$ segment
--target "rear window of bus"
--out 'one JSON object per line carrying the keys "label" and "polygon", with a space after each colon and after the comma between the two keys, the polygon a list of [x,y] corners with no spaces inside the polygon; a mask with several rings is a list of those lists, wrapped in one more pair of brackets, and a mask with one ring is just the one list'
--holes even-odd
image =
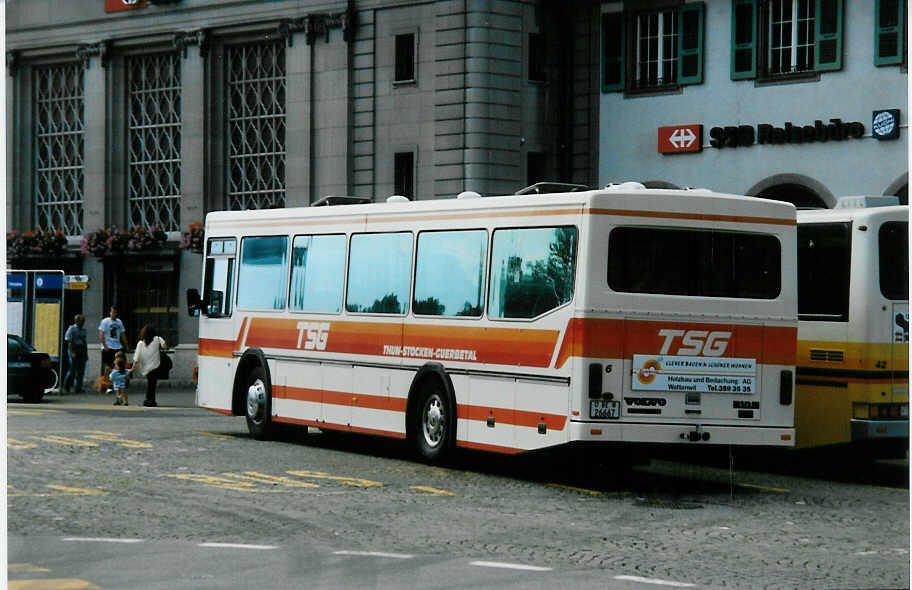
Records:
{"label": "rear window of bus", "polygon": [[636,227],[618,227],[611,230],[609,237],[607,280],[610,288],[618,292],[698,297],[776,299],[781,292],[781,244],[774,235],[694,229]]}

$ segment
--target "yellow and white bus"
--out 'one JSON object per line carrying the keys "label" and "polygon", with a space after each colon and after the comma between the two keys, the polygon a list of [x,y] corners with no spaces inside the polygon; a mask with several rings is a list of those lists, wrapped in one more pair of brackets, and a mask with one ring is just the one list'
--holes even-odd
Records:
{"label": "yellow and white bus", "polygon": [[398,196],[381,203],[210,213],[205,220],[206,251],[202,292],[187,293],[191,311],[200,310],[198,406],[228,415],[245,416],[252,436],[263,437],[276,422],[409,439],[424,460],[435,460],[456,446],[511,454],[573,443],[653,443],[794,446],[793,394],[797,327],[795,276],[796,212],[792,204],[695,190],[651,190],[633,182],[601,190],[495,197],[464,193],[455,199],[410,202]]}
{"label": "yellow and white bus", "polygon": [[908,234],[909,206],[900,206],[896,197],[843,197],[834,209],[798,211],[798,307],[799,321],[796,390],[797,448],[853,443],[857,446],[886,446],[901,451],[908,448],[909,425],[908,400],[909,309],[908,304],[909,271]]}

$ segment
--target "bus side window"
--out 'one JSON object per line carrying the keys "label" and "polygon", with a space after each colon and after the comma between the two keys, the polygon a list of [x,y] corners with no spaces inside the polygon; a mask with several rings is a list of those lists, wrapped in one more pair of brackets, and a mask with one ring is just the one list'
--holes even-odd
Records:
{"label": "bus side window", "polygon": [[232,289],[236,247],[236,241],[232,239],[210,239],[208,246],[208,255],[206,261],[206,265],[203,300],[206,305],[206,314],[210,317],[226,317],[231,315],[231,293]]}
{"label": "bus side window", "polygon": [[544,228],[503,229],[495,231],[492,247],[491,286],[489,297],[489,315],[493,318],[534,318],[571,301],[573,294],[575,270],[577,231],[575,227],[548,227]]}
{"label": "bus side window", "polygon": [[294,238],[292,252],[292,269],[290,293],[290,308],[295,311],[331,313],[340,313],[345,267],[346,239],[345,234],[334,235],[298,236]]}
{"label": "bus side window", "polygon": [[411,282],[412,234],[404,231],[399,233],[355,234],[351,239],[348,278],[348,289],[346,297],[346,311],[356,313],[405,314],[408,307]]}
{"label": "bus side window", "polygon": [[239,309],[256,310],[281,310],[285,308],[288,277],[288,236],[269,236],[247,237],[242,240],[238,283],[237,304]]}
{"label": "bus side window", "polygon": [[482,316],[484,281],[484,269],[486,260],[487,234],[485,230],[464,230],[460,231],[436,231],[420,233],[418,240],[415,285],[413,308],[415,314],[456,317],[478,317]]}
{"label": "bus side window", "polygon": [[847,322],[849,318],[850,262],[851,258],[851,223],[809,223],[799,225],[797,231],[798,244],[797,257],[798,291],[798,315],[801,320]]}
{"label": "bus side window", "polygon": [[908,222],[892,221],[883,224],[880,229],[878,238],[879,258],[880,290],[884,297],[890,300],[908,300],[909,285],[908,226]]}

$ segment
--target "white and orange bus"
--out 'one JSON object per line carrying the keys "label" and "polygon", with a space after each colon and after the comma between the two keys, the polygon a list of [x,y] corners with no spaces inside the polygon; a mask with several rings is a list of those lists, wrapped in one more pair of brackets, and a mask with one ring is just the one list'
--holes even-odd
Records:
{"label": "white and orange bus", "polygon": [[425,460],[436,460],[456,446],[511,454],[573,443],[655,443],[794,446],[793,394],[797,324],[795,277],[796,212],[792,204],[695,190],[651,190],[632,182],[599,190],[490,198],[467,192],[454,199],[410,202],[399,196],[382,203],[208,213],[203,290],[187,293],[191,311],[200,310],[198,406],[228,415],[245,416],[252,436],[265,436],[276,422],[408,439]]}
{"label": "white and orange bus", "polygon": [[908,368],[909,342],[909,263],[908,242],[909,206],[900,206],[897,197],[843,197],[834,209],[798,211],[799,325],[796,388],[797,448],[850,444],[872,456],[905,454],[909,443],[909,391]]}

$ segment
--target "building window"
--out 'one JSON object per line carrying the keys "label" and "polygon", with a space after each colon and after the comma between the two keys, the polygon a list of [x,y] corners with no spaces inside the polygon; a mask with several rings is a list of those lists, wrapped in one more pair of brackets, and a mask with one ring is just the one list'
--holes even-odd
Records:
{"label": "building window", "polygon": [[772,0],[769,5],[768,24],[768,73],[779,74],[812,70],[814,62],[814,28],[815,21],[814,0]]}
{"label": "building window", "polygon": [[404,196],[414,200],[414,156],[413,152],[400,152],[395,154],[394,159],[394,194]]}
{"label": "building window", "polygon": [[527,179],[526,186],[531,186],[537,183],[542,182],[547,180],[546,175],[546,157],[544,153],[540,152],[527,152]]}
{"label": "building window", "polygon": [[277,208],[285,206],[286,79],[285,46],[283,41],[226,47],[227,85],[227,205],[230,210]]}
{"label": "building window", "polygon": [[841,69],[842,63],[842,46],[843,12],[842,0],[732,0],[732,40],[731,79],[780,79],[796,76],[803,78],[810,74]]}
{"label": "building window", "polygon": [[689,3],[670,9],[631,13],[614,12],[602,14],[602,91],[649,91],[673,89],[685,85],[703,83],[703,3]]}
{"label": "building window", "polygon": [[545,36],[540,33],[530,33],[528,37],[528,58],[529,68],[528,77],[529,81],[542,82],[546,81],[545,59],[546,53]]}
{"label": "building window", "polygon": [[181,86],[180,61],[176,53],[133,56],[127,58],[128,88],[128,183],[127,192],[129,221],[131,225],[158,226],[167,231],[180,231],[181,159]]}
{"label": "building window", "polygon": [[874,61],[876,66],[897,65],[907,65],[908,42],[905,33],[905,24],[908,17],[907,8],[907,2],[903,0],[877,0],[876,4],[875,27],[875,52]]}
{"label": "building window", "polygon": [[415,58],[416,54],[415,43],[415,36],[413,33],[396,35],[395,40],[395,73],[394,82],[413,82],[415,79]]}
{"label": "building window", "polygon": [[676,82],[677,75],[677,35],[676,10],[637,15],[635,27],[636,55],[635,86],[639,88],[669,85]]}
{"label": "building window", "polygon": [[35,67],[35,120],[34,139],[35,143],[34,194],[34,225],[46,229],[58,229],[70,236],[80,235],[83,231],[84,171],[84,69],[81,63]]}

